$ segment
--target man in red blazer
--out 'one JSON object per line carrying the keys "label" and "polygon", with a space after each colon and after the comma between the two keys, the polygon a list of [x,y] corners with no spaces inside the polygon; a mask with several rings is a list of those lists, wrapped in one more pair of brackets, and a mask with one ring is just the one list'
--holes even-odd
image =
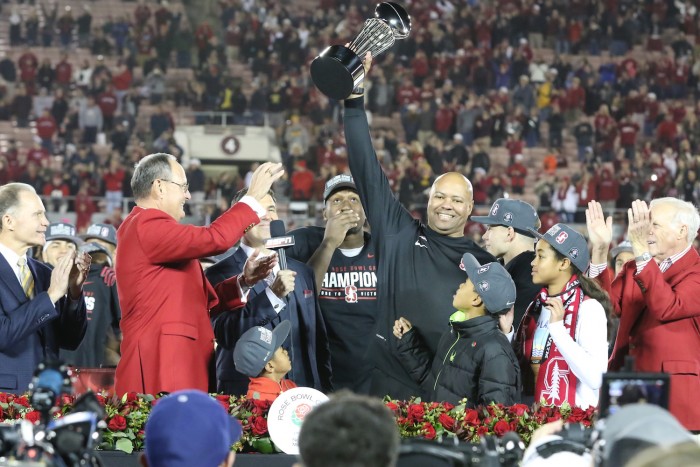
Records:
{"label": "man in red blazer", "polygon": [[587,218],[590,240],[593,248],[591,276],[599,275],[601,283],[610,295],[615,311],[620,317],[620,324],[614,349],[609,364],[610,371],[619,371],[623,365],[626,356],[634,357],[634,370],[642,372],[665,372],[671,375],[670,411],[688,430],[700,430],[700,408],[695,400],[700,388],[700,255],[691,247],[700,226],[700,216],[696,208],[690,203],[669,197],[652,200],[649,206],[643,201],[634,201],[628,212],[629,223],[628,238],[632,245],[635,260],[627,262],[619,275],[611,282],[611,275],[604,271],[602,263],[607,261],[607,249],[612,237],[612,221],[604,219],[600,205],[594,201],[588,205]]}
{"label": "man in red blazer", "polygon": [[184,216],[184,204],[191,198],[184,169],[172,155],[159,153],[147,156],[138,163],[130,182],[137,205],[121,225],[117,233],[118,242],[116,275],[122,311],[121,329],[123,336],[120,361],[117,367],[115,386],[118,395],[131,391],[154,394],[163,391],[171,392],[183,389],[207,390],[209,365],[214,349],[214,337],[208,312],[220,301],[227,310],[243,305],[245,299],[244,290],[269,273],[275,259],[257,261],[253,257],[240,276],[222,284],[215,290],[205,277],[197,259],[223,253],[237,242],[246,231],[258,223],[264,212],[258,201],[267,195],[272,183],[283,174],[281,164],[263,163],[253,175],[248,196],[233,206],[209,226],[201,227],[178,223]]}

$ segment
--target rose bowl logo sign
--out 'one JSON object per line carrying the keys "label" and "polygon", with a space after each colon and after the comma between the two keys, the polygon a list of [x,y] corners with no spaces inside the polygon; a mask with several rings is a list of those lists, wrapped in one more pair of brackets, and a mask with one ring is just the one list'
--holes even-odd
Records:
{"label": "rose bowl logo sign", "polygon": [[299,454],[298,438],[300,430],[304,420],[313,409],[324,402],[328,401],[328,397],[316,389],[304,387],[297,387],[283,393],[275,399],[270,408],[268,416],[268,429],[272,442],[283,452],[287,454]]}

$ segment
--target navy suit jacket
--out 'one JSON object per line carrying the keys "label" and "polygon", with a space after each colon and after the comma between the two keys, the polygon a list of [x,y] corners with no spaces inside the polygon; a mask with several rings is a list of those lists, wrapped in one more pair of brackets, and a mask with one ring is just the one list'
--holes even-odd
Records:
{"label": "navy suit jacket", "polygon": [[[256,326],[264,326],[272,330],[281,320],[264,291],[268,287],[264,281],[259,281],[249,292],[247,304],[241,309],[225,311],[213,319],[214,332],[217,340],[216,362],[217,390],[229,394],[240,395],[246,393],[249,381],[248,377],[236,371],[233,360],[233,349],[240,336],[249,329]],[[304,263],[287,258],[288,269],[296,272],[295,287],[289,298],[287,307],[290,313],[296,313],[301,328],[292,332],[300,331],[302,340],[306,345],[304,356],[311,370],[313,381],[295,381],[296,385],[313,387],[326,393],[332,389],[329,345],[324,322],[316,296],[316,288],[312,269]],[[214,285],[241,273],[247,257],[243,249],[238,248],[235,252],[206,271],[207,278]]]}
{"label": "navy suit jacket", "polygon": [[35,287],[35,296],[30,301],[26,296],[12,268],[0,254],[0,392],[19,393],[26,391],[38,364],[48,359],[58,359],[59,348],[74,350],[79,346],[87,329],[86,308],[85,301],[82,295],[76,301],[63,296],[54,306],[47,292],[50,284],[51,272],[49,267],[33,259],[28,259],[28,265],[33,275]]}

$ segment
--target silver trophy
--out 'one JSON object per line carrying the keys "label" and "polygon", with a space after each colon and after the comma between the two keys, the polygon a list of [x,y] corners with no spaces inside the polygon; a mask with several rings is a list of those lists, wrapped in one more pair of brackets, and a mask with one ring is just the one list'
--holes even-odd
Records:
{"label": "silver trophy", "polygon": [[347,98],[355,88],[361,84],[365,75],[362,60],[368,50],[374,58],[392,46],[396,39],[405,39],[409,35],[411,28],[411,20],[405,9],[397,3],[391,2],[381,2],[375,9],[375,17],[366,20],[361,32],[347,47],[340,45],[334,45],[326,48],[311,63],[311,76],[314,83],[320,91],[330,98],[340,100]]}

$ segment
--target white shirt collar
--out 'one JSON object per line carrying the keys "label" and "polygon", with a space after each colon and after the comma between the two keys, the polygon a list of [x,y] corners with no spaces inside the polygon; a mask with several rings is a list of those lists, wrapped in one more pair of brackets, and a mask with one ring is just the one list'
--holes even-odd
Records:
{"label": "white shirt collar", "polygon": [[5,259],[13,270],[19,282],[20,279],[19,268],[18,263],[20,256],[11,249],[4,244],[0,243],[0,253]]}

